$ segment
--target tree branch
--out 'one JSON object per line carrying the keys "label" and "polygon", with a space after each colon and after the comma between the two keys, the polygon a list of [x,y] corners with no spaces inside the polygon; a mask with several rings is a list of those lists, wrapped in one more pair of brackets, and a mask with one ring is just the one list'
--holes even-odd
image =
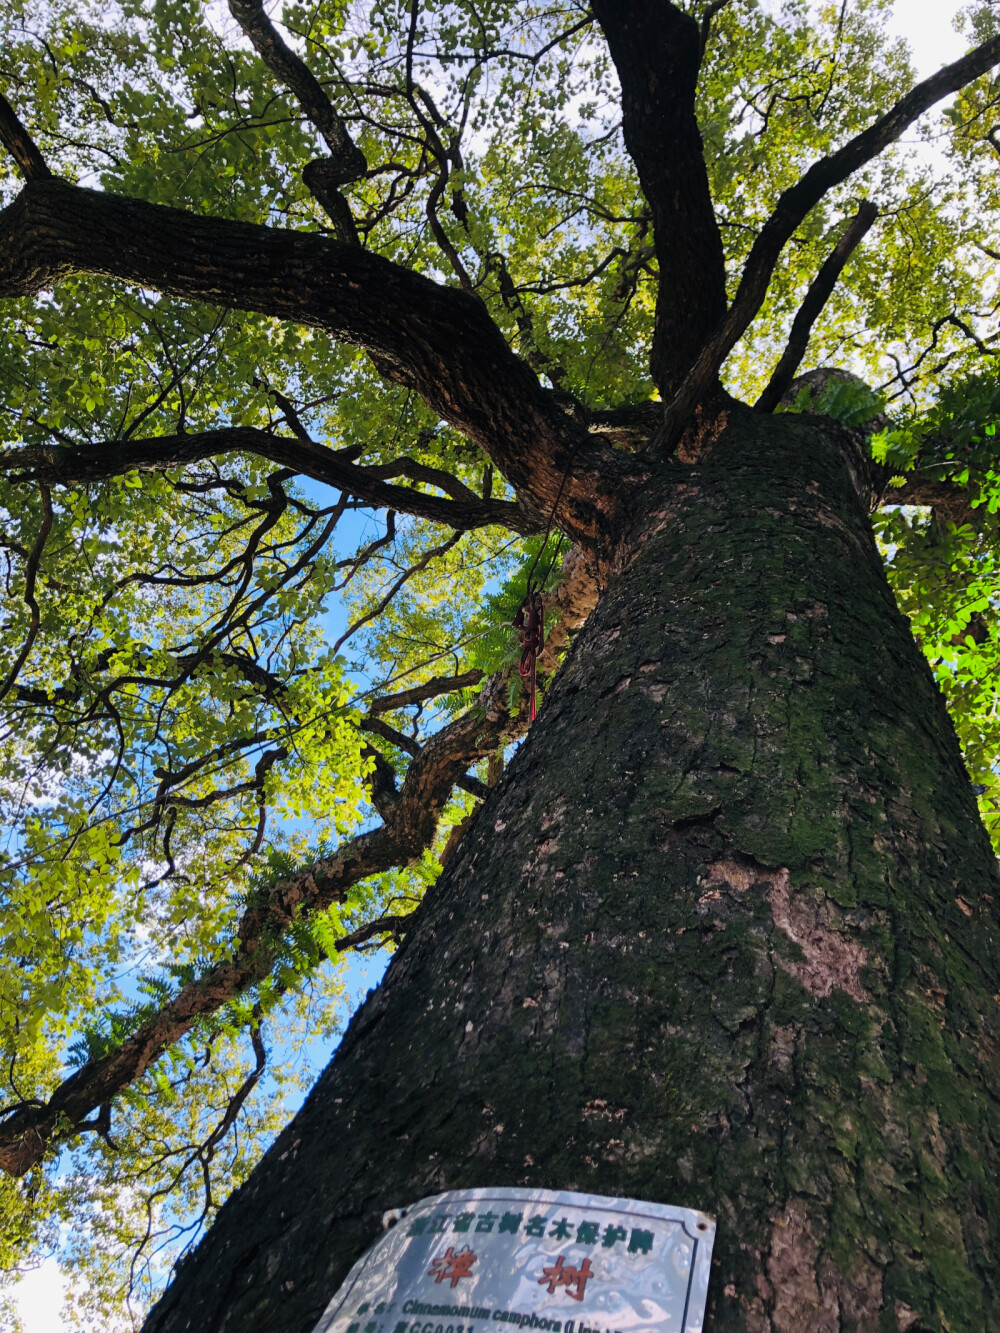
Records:
{"label": "tree branch", "polygon": [[261,0],[229,0],[230,12],[270,71],[295,97],[330,149],[330,157],[310,162],[303,171],[303,181],[330,217],[340,241],[350,244],[358,244],[357,230],[347,202],[338,187],[365,176],[368,165],[364,155],[353,142],[327,94],[305,63],[285,42],[266,14]]}
{"label": "tree branch", "polygon": [[408,736],[376,717],[368,717],[361,721],[360,726],[362,730],[378,736],[415,758],[421,751],[422,747],[419,741],[413,736]]}
{"label": "tree branch", "polygon": [[878,214],[878,207],[870,201],[862,201],[856,215],[822,266],[810,287],[793,321],[787,345],[773,372],[768,384],[754,405],[758,411],[767,412],[775,411],[792,382],[805,354],[812,328],[830,296],[848,259],[872,226]]}
{"label": "tree branch", "polygon": [[15,684],[19,673],[30,653],[40,628],[41,616],[35,592],[41,557],[52,528],[53,514],[50,491],[43,483],[40,487],[42,503],[42,519],[35,542],[26,562],[24,599],[29,611],[29,625],[25,639],[14,663],[0,689],[0,700],[4,699]]}
{"label": "tree branch", "polygon": [[666,0],[595,0],[592,9],[607,39],[621,84],[624,138],[652,212],[660,276],[651,360],[651,374],[665,400],[676,390],[726,311],[724,253],[711,199],[701,137],[695,115],[695,92],[701,57],[701,36],[697,22]]}
{"label": "tree branch", "polygon": [[701,19],[699,34],[699,48],[700,60],[704,59],[711,31],[712,21],[717,14],[727,7],[731,0],[712,0],[703,13]]}
{"label": "tree branch", "polygon": [[981,523],[986,510],[973,508],[970,502],[970,489],[945,481],[935,481],[923,480],[910,474],[901,488],[887,487],[881,492],[878,502],[880,507],[897,505],[931,507],[940,518],[953,522],[957,525]]}
{"label": "tree branch", "polygon": [[[0,1114],[0,1170],[20,1177],[44,1156],[48,1143],[76,1132],[94,1111],[111,1104],[114,1098],[198,1022],[267,977],[280,956],[282,942],[290,925],[345,901],[354,883],[397,866],[413,864],[434,838],[443,809],[454,786],[461,786],[484,798],[489,790],[465,772],[476,760],[495,757],[502,744],[523,733],[528,721],[524,699],[515,713],[507,706],[508,672],[498,672],[486,681],[475,706],[435,733],[415,752],[396,800],[383,802],[387,814],[380,826],[353,839],[335,853],[256,893],[237,924],[232,953],[190,984],[118,1048],[88,1063],[57,1087],[47,1102],[24,1100]],[[560,584],[545,597],[546,609],[558,612],[538,665],[549,672],[569,635],[581,626],[596,602],[597,588],[581,550],[567,554]],[[362,730],[399,737],[405,750],[411,743],[373,716],[362,723]],[[367,937],[363,928],[337,946],[347,948]],[[449,690],[465,677],[437,682]],[[396,700],[401,696],[387,696],[374,704]],[[421,689],[435,688],[429,681]]]}
{"label": "tree branch", "polygon": [[380,616],[401,589],[412,577],[421,572],[435,559],[447,554],[461,540],[461,532],[454,534],[444,542],[437,546],[424,551],[417,561],[403,570],[388,589],[373,606],[356,620],[350,623],[333,645],[331,651],[335,655],[345,642],[364,626]]}
{"label": "tree branch", "polygon": [[525,494],[540,513],[549,513],[558,502],[557,522],[575,540],[592,546],[627,505],[627,492],[648,477],[648,465],[589,439],[586,429],[563,412],[526,364],[514,355],[481,302],[376,255],[311,233],[285,231],[196,214],[50,180],[31,182],[0,216],[0,297],[33,295],[73,272],[101,273],[177,297],[248,310],[314,327],[371,352],[383,374],[419,393],[436,414],[477,442],[517,491]]}
{"label": "tree branch", "polygon": [[290,926],[345,901],[354,883],[394,867],[412,864],[433,840],[442,811],[454,785],[471,762],[491,755],[522,723],[508,712],[504,700],[507,683],[498,675],[484,691],[478,705],[431,737],[411,763],[389,818],[380,826],[351,840],[334,855],[323,859],[256,893],[237,924],[232,954],[186,986],[152,1018],[114,1050],[89,1062],[58,1086],[46,1103],[17,1105],[0,1124],[0,1169],[20,1177],[44,1156],[48,1142],[76,1132],[94,1111],[106,1105],[197,1023],[269,976],[280,955],[283,939]]}
{"label": "tree branch", "polygon": [[[312,479],[337,488],[379,508],[393,509],[461,530],[497,525],[526,534],[540,529],[540,519],[510,501],[484,501],[463,486],[461,499],[446,499],[382,481],[381,475],[392,464],[369,470],[346,461],[343,455],[306,438],[279,436],[253,427],[235,427],[221,430],[135,440],[110,441],[75,450],[59,446],[30,446],[0,451],[0,471],[19,474],[17,480],[36,480],[52,485],[89,484],[134,471],[161,472],[231,452],[250,453]],[[407,459],[398,471],[413,476]],[[443,481],[435,475],[432,483],[444,489]]]}
{"label": "tree branch", "polygon": [[884,115],[834,153],[813,164],[794,186],[785,191],[751,248],[735,298],[718,327],[707,341],[669,404],[653,444],[672,452],[696,409],[715,384],[723,361],[751,324],[766,298],[770,281],[783,248],[812,208],[831,190],[893,143],[911,123],[942,98],[955,92],[1000,62],[1000,36],[996,36],[913,88]]}
{"label": "tree branch", "polygon": [[378,935],[391,935],[397,943],[406,930],[406,925],[412,913],[404,915],[387,915],[369,923],[336,942],[334,947],[339,952],[358,947]]}
{"label": "tree branch", "polygon": [[[405,734],[376,717],[369,716],[360,723],[361,729],[381,737],[404,752],[415,758],[422,752],[423,746],[413,737]],[[480,799],[484,799],[488,792],[487,786],[474,776],[467,773],[456,779],[455,786]]]}
{"label": "tree branch", "polygon": [[483,680],[485,674],[481,670],[474,668],[466,672],[450,677],[434,677],[424,683],[396,693],[378,698],[371,703],[369,711],[372,716],[396,710],[464,688],[471,687]]}
{"label": "tree branch", "polygon": [[27,181],[38,181],[51,178],[52,174],[42,155],[11,105],[4,96],[0,93],[0,140],[14,159]]}
{"label": "tree branch", "polygon": [[663,410],[662,403],[652,400],[643,403],[612,409],[602,409],[588,414],[587,425],[590,432],[623,448],[634,451],[645,447],[662,422]]}
{"label": "tree branch", "polygon": [[431,466],[405,456],[401,456],[389,463],[375,465],[365,469],[370,476],[383,480],[388,480],[398,476],[405,477],[410,480],[434,486],[446,492],[452,499],[461,503],[482,504],[481,500],[477,493],[452,474],[443,469]]}

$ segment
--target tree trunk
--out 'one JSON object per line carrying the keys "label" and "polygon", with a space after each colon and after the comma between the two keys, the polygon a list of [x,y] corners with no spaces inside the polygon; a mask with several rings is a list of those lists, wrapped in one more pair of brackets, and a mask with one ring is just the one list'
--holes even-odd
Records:
{"label": "tree trunk", "polygon": [[362,1007],[308,1101],[219,1218],[147,1322],[147,1333],[308,1333],[349,1266],[378,1233],[381,1211],[454,1186],[518,1185],[573,1189],[695,1206],[719,1217],[707,1330],[758,1333],[1000,1328],[1000,1111],[997,868],[942,700],[887,585],[868,521],[866,467],[852,435],[821,419],[740,415],[702,466],[671,469],[645,491],[606,588],[522,747],[427,899],[380,987]]}

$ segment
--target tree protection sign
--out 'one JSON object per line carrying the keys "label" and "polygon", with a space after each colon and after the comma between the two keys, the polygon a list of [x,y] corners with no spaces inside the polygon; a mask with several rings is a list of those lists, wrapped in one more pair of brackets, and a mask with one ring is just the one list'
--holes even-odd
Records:
{"label": "tree protection sign", "polygon": [[313,1333],[511,1333],[519,1329],[559,1333],[702,1333],[716,1221],[699,1211],[633,1200],[534,1189],[486,1188],[450,1192],[423,1200],[385,1219],[395,1222],[356,1263],[327,1308]]}

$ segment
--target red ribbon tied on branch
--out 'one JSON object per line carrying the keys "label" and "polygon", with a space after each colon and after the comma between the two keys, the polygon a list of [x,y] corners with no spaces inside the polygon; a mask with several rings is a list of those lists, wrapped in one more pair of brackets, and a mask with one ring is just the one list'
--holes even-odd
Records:
{"label": "red ribbon tied on branch", "polygon": [[518,670],[523,681],[530,684],[530,714],[532,723],[536,717],[536,662],[544,641],[544,610],[540,593],[536,591],[529,591],[514,619],[513,624],[518,633],[522,651]]}

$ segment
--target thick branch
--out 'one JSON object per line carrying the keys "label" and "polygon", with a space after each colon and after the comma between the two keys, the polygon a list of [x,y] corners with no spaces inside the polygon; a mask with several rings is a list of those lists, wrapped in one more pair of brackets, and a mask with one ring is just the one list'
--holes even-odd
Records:
{"label": "thick branch", "polygon": [[52,174],[42,155],[26,129],[5,97],[0,93],[0,140],[14,159],[27,181],[37,181],[51,178]]}
{"label": "thick branch", "polygon": [[[381,736],[385,740],[415,758],[421,754],[423,747],[415,737],[409,736],[386,723],[381,718],[369,716],[360,723],[361,730]],[[480,799],[485,799],[488,789],[484,783],[473,775],[466,773],[456,779],[455,786]]]}
{"label": "thick branch", "polygon": [[758,411],[773,412],[778,406],[792,382],[805,354],[813,325],[830,297],[848,259],[872,226],[878,214],[878,207],[870,201],[862,201],[856,215],[820,269],[809,289],[793,321],[787,345],[765,389],[754,405]]}
{"label": "thick branch", "polygon": [[330,157],[311,162],[303,172],[303,180],[334,223],[339,239],[346,243],[357,243],[357,231],[347,203],[338,187],[363,177],[367,169],[367,160],[352,140],[325,91],[304,62],[285,42],[264,11],[262,0],[229,0],[229,10],[270,71],[295,97],[330,149]]}
{"label": "thick branch", "polygon": [[652,400],[637,404],[613,409],[603,409],[588,414],[587,425],[589,432],[628,450],[636,451],[645,447],[662,422],[663,410],[662,403]]}
{"label": "thick branch", "polygon": [[701,19],[699,34],[701,59],[703,60],[708,44],[711,31],[712,21],[717,13],[727,7],[731,0],[712,0],[703,13]]}
{"label": "thick branch", "polygon": [[[290,924],[344,901],[355,882],[391,868],[413,863],[434,838],[442,810],[456,784],[483,798],[488,790],[465,772],[477,760],[493,756],[504,743],[524,732],[527,710],[508,711],[506,672],[487,680],[474,707],[417,746],[399,793],[393,797],[388,773],[384,773],[384,824],[351,840],[338,852],[259,892],[238,923],[232,956],[189,985],[117,1049],[85,1065],[57,1088],[46,1104],[23,1103],[0,1124],[0,1169],[19,1177],[42,1158],[50,1141],[76,1130],[146,1070],[168,1046],[182,1038],[198,1022],[269,975],[280,954],[282,940]],[[568,636],[582,625],[596,602],[596,586],[581,551],[571,551],[564,562],[562,581],[544,600],[558,615],[539,665],[551,671]],[[415,687],[420,691],[456,688],[476,672]],[[377,718],[368,718],[362,727],[374,733],[393,732]],[[402,706],[403,692],[372,705]],[[364,928],[344,942],[344,948],[368,938]]]}
{"label": "thick branch", "polygon": [[672,450],[701,402],[715,385],[721,365],[763,305],[776,264],[784,247],[811,209],[829,192],[896,140],[910,124],[938,101],[968,84],[1000,62],[1000,36],[996,36],[912,89],[892,109],[834,153],[813,164],[796,184],[784,192],[750,251],[738,290],[729,310],[707,342],[669,404],[655,442],[667,450]]}
{"label": "thick branch", "polygon": [[484,677],[484,673],[476,667],[461,674],[449,677],[434,677],[421,684],[402,691],[375,699],[370,706],[370,715],[376,716],[386,712],[394,711],[420,702],[478,684]]}
{"label": "thick branch", "polygon": [[[0,471],[20,474],[18,479],[65,485],[92,483],[134,471],[164,471],[231,452],[251,453],[320,482],[336,487],[373,506],[402,512],[464,530],[497,524],[525,534],[539,529],[539,519],[509,501],[482,500],[463,486],[461,499],[446,499],[382,481],[386,466],[371,471],[348,462],[343,455],[307,439],[279,436],[252,427],[229,429],[137,440],[111,441],[76,450],[58,446],[31,446],[0,451]],[[412,476],[414,472],[405,465],[398,470]],[[433,483],[444,488],[441,479],[436,476]]]}
{"label": "thick branch", "polygon": [[29,184],[0,218],[0,297],[32,295],[74,272],[98,272],[178,297],[249,310],[315,327],[371,351],[383,373],[419,393],[434,411],[479,444],[514,487],[545,514],[558,502],[557,522],[574,539],[592,546],[621,513],[624,490],[645,480],[649,466],[591,440],[583,426],[564,414],[527,365],[513,354],[481,302],[366,251],[310,233],[289,232],[190,213],[51,180]]}
{"label": "thick branch", "polygon": [[974,509],[970,502],[972,493],[968,488],[944,481],[932,481],[922,480],[910,474],[902,487],[887,487],[882,491],[879,501],[880,506],[904,505],[932,507],[937,515],[958,525],[981,522],[985,511]]}
{"label": "thick branch", "polygon": [[462,503],[481,503],[478,494],[452,474],[443,469],[421,463],[416,460],[403,456],[394,460],[390,463],[371,466],[366,470],[370,476],[385,480],[401,476],[413,481],[434,486],[445,491],[451,498]]}
{"label": "thick branch", "polygon": [[422,747],[420,741],[416,737],[407,735],[376,717],[369,717],[362,720],[360,724],[361,729],[378,736],[415,758],[421,751]]}
{"label": "thick branch", "polygon": [[652,377],[666,400],[674,392],[726,311],[724,253],[711,199],[701,139],[695,116],[695,91],[701,56],[701,36],[697,22],[665,0],[596,0],[592,7],[607,39],[621,84],[624,138],[652,212],[660,276],[651,362]]}

